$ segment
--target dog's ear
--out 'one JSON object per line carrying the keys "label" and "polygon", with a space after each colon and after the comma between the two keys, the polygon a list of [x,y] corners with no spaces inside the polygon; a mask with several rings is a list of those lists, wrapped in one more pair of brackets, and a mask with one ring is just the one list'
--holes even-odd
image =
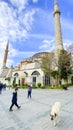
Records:
{"label": "dog's ear", "polygon": [[56,112],[55,114],[55,118],[57,116]]}

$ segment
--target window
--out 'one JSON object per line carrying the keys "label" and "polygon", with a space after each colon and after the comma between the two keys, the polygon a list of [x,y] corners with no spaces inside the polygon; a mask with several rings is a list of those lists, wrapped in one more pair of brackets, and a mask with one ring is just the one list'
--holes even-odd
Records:
{"label": "window", "polygon": [[50,85],[50,79],[49,75],[45,75],[45,86]]}
{"label": "window", "polygon": [[15,73],[14,76],[17,77],[20,75],[17,73]]}
{"label": "window", "polygon": [[37,75],[37,76],[41,74],[37,71],[35,71],[31,74],[33,75]]}

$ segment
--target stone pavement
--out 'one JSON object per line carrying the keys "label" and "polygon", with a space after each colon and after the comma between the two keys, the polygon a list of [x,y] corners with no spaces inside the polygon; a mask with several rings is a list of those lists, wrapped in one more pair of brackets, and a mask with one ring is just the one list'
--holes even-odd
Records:
{"label": "stone pavement", "polygon": [[[12,89],[7,89],[5,92],[4,90],[0,96],[0,130],[72,130],[73,128],[73,87],[72,87],[67,90],[49,90],[41,89],[35,90],[37,89],[32,90],[32,99],[27,99],[27,89],[19,89],[18,94],[18,104],[21,105],[21,109],[18,110],[14,105],[13,110],[12,112],[9,112],[9,108],[11,104],[12,93]],[[50,119],[50,114],[51,108],[55,101],[61,101],[62,105],[61,112],[61,121],[59,125],[55,127]]]}

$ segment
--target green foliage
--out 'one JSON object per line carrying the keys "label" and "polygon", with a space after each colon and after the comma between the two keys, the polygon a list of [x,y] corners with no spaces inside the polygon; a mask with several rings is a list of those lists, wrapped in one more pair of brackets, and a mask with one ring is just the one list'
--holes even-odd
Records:
{"label": "green foliage", "polygon": [[25,86],[18,86],[18,88],[20,88],[24,89],[28,88],[27,85],[23,85]]}
{"label": "green foliage", "polygon": [[62,84],[62,85],[50,86],[45,86],[45,89],[54,89],[61,90],[66,89],[64,90],[68,89],[69,86],[71,86],[71,84]]}
{"label": "green foliage", "polygon": [[4,80],[6,80],[10,81],[11,79],[12,78],[8,77]]}
{"label": "green foliage", "polygon": [[60,79],[64,79],[67,80],[69,74],[71,74],[71,68],[72,70],[71,65],[71,57],[70,53],[69,55],[67,51],[63,50],[60,52],[60,54],[58,62],[58,66]]}
{"label": "green foliage", "polygon": [[41,67],[44,73],[44,74],[49,75],[50,75],[52,66],[53,57],[53,53],[47,53],[42,57],[41,62]]}
{"label": "green foliage", "polygon": [[59,76],[59,71],[56,70],[51,72],[51,76],[55,79],[57,79],[55,78]]}
{"label": "green foliage", "polygon": [[15,81],[13,80],[12,86],[14,87],[15,85]]}
{"label": "green foliage", "polygon": [[20,78],[18,81],[18,85],[20,86]]}
{"label": "green foliage", "polygon": [[[70,84],[62,84],[63,85],[50,86],[52,85],[47,86],[43,86],[39,87],[40,86],[36,87],[36,86],[32,88],[35,89],[50,89],[63,90],[64,89],[65,90],[70,86],[72,85]],[[24,86],[18,86],[18,88],[27,89],[28,89],[28,87],[26,83]],[[39,82],[39,84],[40,84],[40,83]]]}
{"label": "green foliage", "polygon": [[41,88],[41,83],[37,83],[37,87]]}

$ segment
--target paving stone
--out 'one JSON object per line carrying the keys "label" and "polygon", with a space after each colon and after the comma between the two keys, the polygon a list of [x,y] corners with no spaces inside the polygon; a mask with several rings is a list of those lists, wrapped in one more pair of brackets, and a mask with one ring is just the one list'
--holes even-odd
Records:
{"label": "paving stone", "polygon": [[[18,104],[21,105],[21,108],[18,110],[15,105],[13,108],[13,111],[11,112],[9,112],[9,108],[11,104],[12,92],[14,90],[10,89],[7,89],[5,92],[4,90],[0,96],[0,130],[72,130],[73,128],[73,86],[66,90],[57,90],[51,89],[53,90],[43,89],[33,89],[32,92],[32,99],[27,99],[27,89],[19,89],[18,94]],[[51,120],[50,119],[50,114],[51,108],[55,101],[61,101],[62,105],[61,112],[61,121],[59,125],[59,126],[54,127],[54,126]]]}

